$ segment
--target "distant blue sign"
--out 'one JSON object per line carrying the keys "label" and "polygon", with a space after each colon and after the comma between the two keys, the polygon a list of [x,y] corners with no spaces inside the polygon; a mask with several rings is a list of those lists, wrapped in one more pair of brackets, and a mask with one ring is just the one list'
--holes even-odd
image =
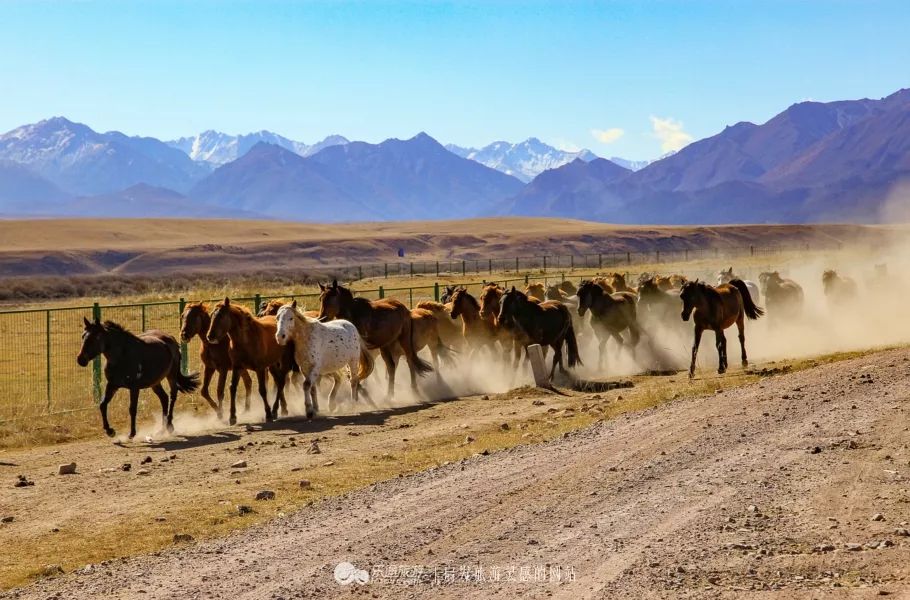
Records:
{"label": "distant blue sign", "polygon": [[398,251],[398,257],[404,257],[405,253],[404,249],[403,248],[399,248]]}

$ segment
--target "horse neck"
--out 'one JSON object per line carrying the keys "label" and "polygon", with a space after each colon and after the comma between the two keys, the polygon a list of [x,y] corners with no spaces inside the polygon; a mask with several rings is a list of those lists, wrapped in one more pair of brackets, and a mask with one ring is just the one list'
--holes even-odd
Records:
{"label": "horse neck", "polygon": [[306,317],[305,315],[295,312],[294,317],[295,321],[294,326],[294,341],[298,342],[302,345],[308,345],[318,324],[311,323]]}
{"label": "horse neck", "polygon": [[207,339],[207,333],[211,324],[211,315],[206,311],[201,311],[199,317],[200,325],[196,333],[196,334],[200,339],[203,346],[207,346],[211,345]]}
{"label": "horse neck", "polygon": [[226,333],[228,337],[234,345],[243,346],[249,343],[252,328],[254,327],[254,319],[248,314],[239,309],[231,308],[232,325]]}
{"label": "horse neck", "polygon": [[137,336],[125,331],[112,331],[108,330],[105,334],[107,339],[105,341],[103,354],[109,362],[115,363],[124,356],[126,350],[138,340]]}

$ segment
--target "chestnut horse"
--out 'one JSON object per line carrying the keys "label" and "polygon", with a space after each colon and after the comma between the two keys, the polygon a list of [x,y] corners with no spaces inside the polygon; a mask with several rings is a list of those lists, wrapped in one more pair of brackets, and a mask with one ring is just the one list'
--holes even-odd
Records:
{"label": "chestnut horse", "polygon": [[[495,328],[497,338],[505,351],[508,359],[508,347],[512,347],[512,357],[511,364],[516,367],[520,362],[523,348],[531,343],[519,330],[507,327],[507,323],[501,323],[498,317],[501,307],[501,300],[506,291],[497,284],[490,282],[483,289],[480,298],[480,317]],[[538,302],[537,298],[531,298],[531,302]]]}
{"label": "chestnut horse", "polygon": [[703,331],[707,329],[715,332],[719,362],[718,373],[723,375],[728,365],[724,330],[736,323],[738,330],[738,335],[741,347],[741,358],[743,367],[749,365],[745,348],[744,317],[754,320],[764,315],[764,310],[754,304],[749,290],[744,281],[738,279],[713,287],[697,280],[683,284],[680,294],[683,304],[681,316],[683,321],[688,321],[691,315],[694,322],[694,343],[692,349],[689,377],[693,379],[698,349]]}
{"label": "chestnut horse", "polygon": [[436,317],[439,336],[444,344],[457,352],[462,350],[465,342],[461,327],[451,318],[452,305],[433,301],[422,301],[417,304],[416,308],[426,310],[430,312]]}
{"label": "chestnut horse", "polygon": [[[224,394],[228,371],[232,370],[232,365],[227,344],[211,344],[206,337],[211,321],[210,313],[206,304],[199,302],[193,302],[186,306],[181,316],[181,340],[188,344],[197,334],[201,342],[200,358],[204,367],[202,384],[200,392],[202,396],[216,412],[218,418],[222,419],[222,411]],[[245,411],[249,410],[252,385],[251,377],[247,371],[243,370],[241,375],[245,388]],[[209,392],[209,385],[215,373],[218,374],[216,394],[218,400],[216,405]]]}
{"label": "chestnut horse", "polygon": [[[230,387],[230,409],[229,424],[236,425],[236,393],[242,370],[247,369],[256,372],[259,392],[263,400],[266,422],[277,418],[279,405],[281,405],[283,414],[287,414],[284,390],[286,379],[291,367],[286,348],[278,344],[276,337],[276,320],[275,316],[255,317],[247,308],[231,303],[227,297],[216,305],[211,316],[211,323],[206,336],[209,343],[216,344],[228,344],[233,371]],[[267,398],[267,375],[269,371],[272,375],[276,386],[277,394],[274,406],[270,407]]]}
{"label": "chestnut horse", "polygon": [[[474,296],[470,294],[464,286],[458,286],[452,296],[451,320],[461,317],[463,323],[462,332],[463,336],[472,356],[480,349],[488,349],[495,354],[497,341],[501,341],[505,348],[507,343],[511,343],[511,336],[501,331],[497,324],[495,316],[488,313],[484,316],[480,304]],[[489,285],[484,288],[484,291],[496,289],[496,285]]]}
{"label": "chestnut horse", "polygon": [[550,301],[539,303],[531,301],[526,295],[513,287],[503,295],[498,320],[500,324],[508,324],[507,328],[521,332],[529,344],[538,344],[552,348],[554,352],[553,363],[550,374],[551,381],[557,367],[567,375],[563,359],[563,344],[567,347],[568,366],[573,368],[582,364],[579,354],[571,315],[568,308],[560,302]]}
{"label": "chestnut horse", "polygon": [[387,395],[390,399],[394,392],[397,345],[400,345],[410,369],[412,390],[417,391],[417,377],[433,371],[432,366],[418,356],[415,346],[413,320],[410,310],[400,301],[393,299],[370,300],[354,296],[351,290],[338,284],[336,279],[331,285],[319,284],[321,290],[319,320],[323,321],[339,318],[352,322],[370,349],[378,349],[385,363],[388,373],[388,384]]}
{"label": "chestnut horse", "polygon": [[534,298],[542,302],[542,301],[546,300],[546,288],[543,283],[539,282],[530,283],[526,286],[525,293],[528,297]]}

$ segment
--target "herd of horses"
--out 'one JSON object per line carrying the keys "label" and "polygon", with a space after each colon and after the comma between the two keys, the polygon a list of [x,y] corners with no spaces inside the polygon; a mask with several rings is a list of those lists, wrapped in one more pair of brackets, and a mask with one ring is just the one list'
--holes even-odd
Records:
{"label": "herd of horses", "polygon": [[[481,357],[504,359],[515,372],[530,345],[537,344],[553,353],[550,377],[581,365],[578,335],[592,333],[597,345],[600,370],[606,367],[608,339],[634,355],[649,321],[676,326],[692,321],[695,329],[688,377],[693,378],[701,335],[707,330],[715,332],[719,374],[728,369],[725,329],[737,325],[742,365],[746,366],[745,322],[767,313],[776,318],[791,318],[803,311],[803,287],[775,271],[761,274],[757,283],[735,276],[732,268],[720,271],[714,284],[680,275],[642,274],[633,287],[620,272],[583,280],[577,288],[570,280],[548,286],[531,282],[524,290],[487,283],[476,298],[465,286],[447,286],[439,302],[425,301],[411,309],[397,299],[368,300],[335,281],[320,287],[319,310],[303,311],[296,301],[264,301],[257,314],[227,298],[211,306],[202,302],[189,303],[181,315],[180,339],[185,342],[200,338],[203,374],[182,375],[180,345],[174,336],[156,329],[135,335],[114,322],[85,319],[78,364],[83,366],[103,354],[106,385],[100,407],[104,431],[109,436],[116,435],[107,418],[107,406],[119,388],[130,390],[130,438],[135,436],[139,390],[149,388],[161,399],[163,428],[172,431],[177,392],[191,393],[197,390],[221,419],[229,374],[229,424],[237,423],[237,391],[243,381],[245,410],[250,410],[254,373],[267,422],[287,414],[286,386],[293,381],[303,388],[306,415],[309,419],[319,412],[318,391],[321,379],[332,379],[331,401],[338,395],[343,375],[349,376],[352,399],[367,393],[362,382],[371,375],[377,354],[386,365],[387,397],[393,396],[397,365],[402,356],[408,366],[412,390],[417,391],[418,378],[434,371],[439,378],[440,364]],[[857,284],[829,269],[821,276],[824,290],[830,302],[845,303],[857,296]],[[275,390],[274,403],[268,403],[269,376]],[[418,355],[423,348],[429,351],[432,365]],[[217,374],[215,399],[208,389]],[[161,385],[165,379],[169,383],[170,397]],[[765,309],[756,305],[764,297]]]}

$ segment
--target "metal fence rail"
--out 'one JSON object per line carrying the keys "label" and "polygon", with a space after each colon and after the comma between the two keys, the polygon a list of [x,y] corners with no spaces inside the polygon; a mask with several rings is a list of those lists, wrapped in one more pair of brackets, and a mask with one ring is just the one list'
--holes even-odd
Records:
{"label": "metal fence rail", "polygon": [[[82,317],[116,321],[134,332],[157,328],[178,336],[181,315],[187,301],[183,298],[172,301],[126,304],[95,304],[88,306],[0,311],[0,338],[4,342],[0,349],[0,422],[39,418],[72,411],[92,409],[100,399],[103,386],[102,363],[99,357],[87,368],[80,368],[74,359],[81,345]],[[563,268],[576,283],[582,277],[578,271],[596,269],[625,271],[633,280],[638,274],[630,265],[659,262],[675,262],[732,257],[729,251],[708,249],[672,252],[624,253],[554,257],[468,260],[396,264],[399,272],[407,265],[407,274],[463,274],[515,273],[515,277],[507,279],[497,278],[499,284],[522,286],[530,280],[548,283],[568,278]],[[424,300],[439,300],[444,285],[430,283],[408,287],[355,290],[359,296],[371,299],[395,297],[411,307]],[[319,296],[313,292],[292,295],[262,294],[232,300],[243,303],[255,312],[261,301],[279,297],[296,299],[308,308],[315,308]],[[201,371],[198,338],[188,344],[182,344],[184,372]],[[785,249],[781,247],[756,248],[748,247],[738,256],[765,254],[770,258]],[[485,280],[462,282],[475,295],[479,294]],[[156,401],[148,391],[143,391],[141,402]],[[192,395],[189,403],[203,404],[200,397]],[[383,269],[385,274],[394,263],[385,263]],[[742,270],[744,276],[755,276],[751,270]],[[689,275],[712,275],[688,270]]]}

